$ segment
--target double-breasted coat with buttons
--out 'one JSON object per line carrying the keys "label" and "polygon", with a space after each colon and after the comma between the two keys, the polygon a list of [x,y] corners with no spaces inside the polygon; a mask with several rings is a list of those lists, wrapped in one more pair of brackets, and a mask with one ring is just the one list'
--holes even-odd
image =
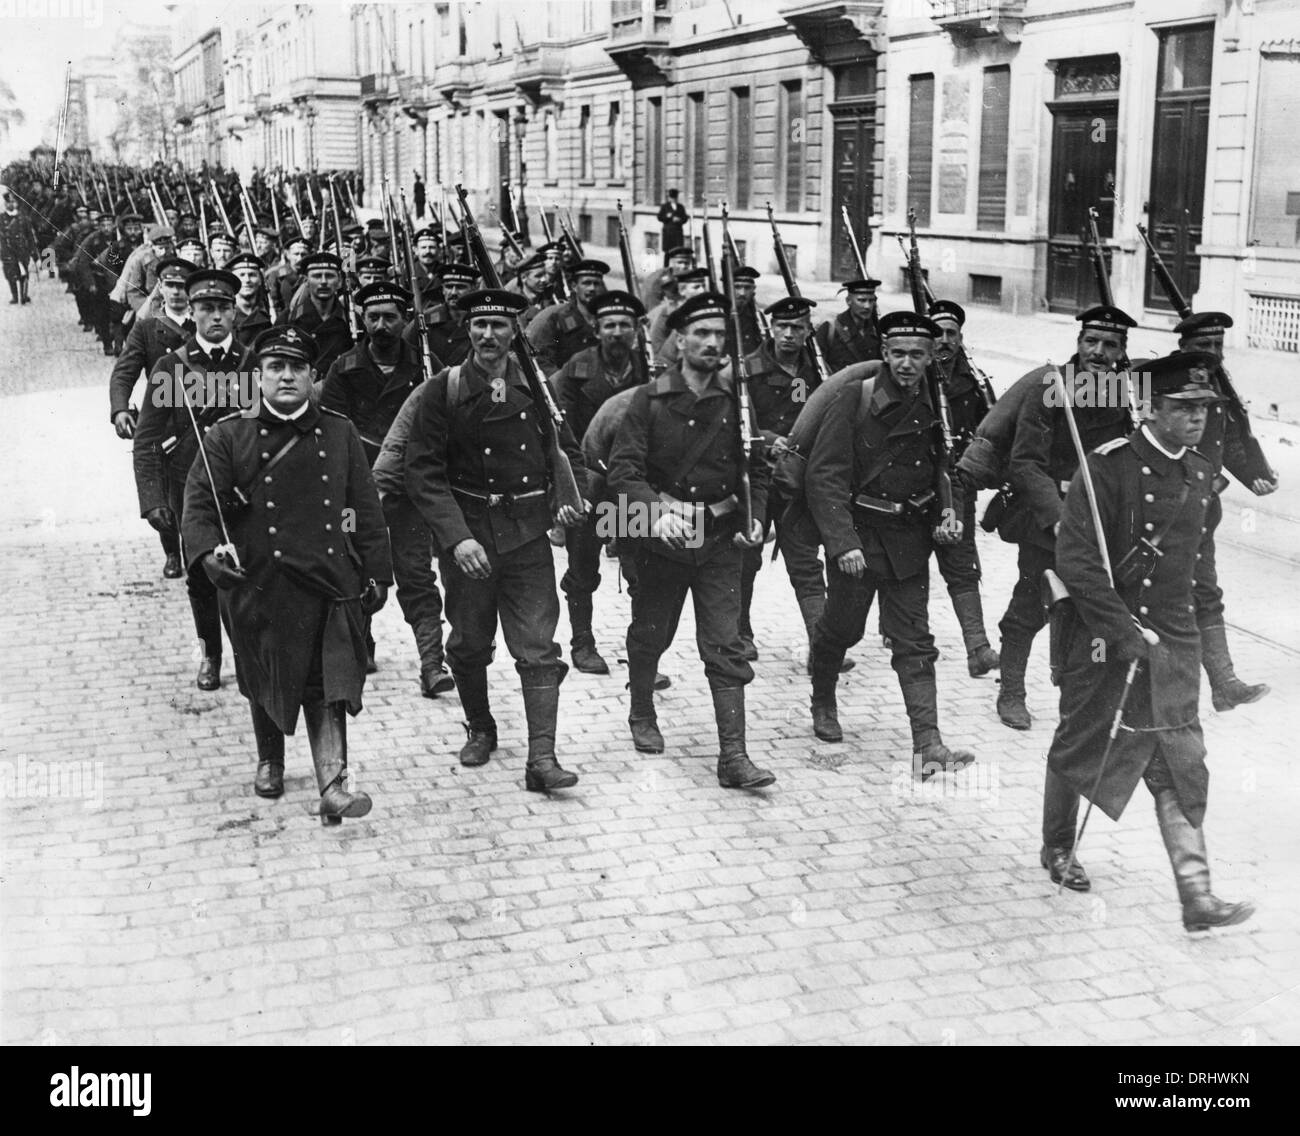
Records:
{"label": "double-breasted coat with buttons", "polygon": [[571,297],[566,303],[543,310],[528,325],[526,333],[541,368],[546,375],[551,376],[579,351],[597,344],[598,340],[593,321],[582,312],[575,297]]}
{"label": "double-breasted coat with buttons", "polygon": [[778,437],[787,437],[804,406],[822,381],[806,352],[801,352],[794,372],[787,371],[777,360],[770,346],[765,344],[750,354],[745,359],[751,403],[760,430],[769,446]]}
{"label": "double-breasted coat with buttons", "polygon": [[613,395],[642,381],[642,368],[633,356],[621,372],[611,372],[604,363],[598,346],[592,346],[579,352],[566,362],[552,378],[558,402],[575,437],[581,440],[600,406]]}
{"label": "double-breasted coat with buttons", "polygon": [[386,375],[375,362],[367,344],[360,344],[338,358],[326,375],[319,394],[320,405],[344,415],[356,426],[372,466],[394,420],[411,393],[424,380],[417,348],[399,340],[399,354],[393,371]]}
{"label": "double-breasted coat with buttons", "polygon": [[315,304],[307,295],[296,304],[282,309],[276,323],[281,326],[291,325],[311,336],[317,347],[318,354],[315,366],[318,373],[327,373],[329,368],[336,359],[355,345],[349,324],[348,316],[341,297],[335,298],[330,314],[322,316]]}
{"label": "double-breasted coat with buttons", "polygon": [[[285,422],[264,406],[222,419],[206,435],[204,447],[233,541],[248,582],[220,592],[221,614],[234,649],[240,692],[263,707],[283,732],[293,734],[308,681],[318,656],[325,703],[344,702],[353,715],[360,710],[366,667],[364,619],[359,598],[370,582],[393,583],[387,529],[360,438],[350,421],[309,401],[300,417]],[[197,562],[223,541],[216,504],[201,461],[196,461],[186,482],[183,539],[191,570],[201,571]],[[246,508],[230,508],[235,486],[242,488],[251,502]],[[264,469],[295,435],[299,441],[272,469]]]}
{"label": "double-breasted coat with buttons", "polygon": [[815,333],[828,367],[832,373],[855,363],[882,359],[882,345],[874,317],[861,324],[855,321],[847,309],[838,314],[834,319],[823,322],[817,329]]}
{"label": "double-breasted coat with buttons", "polygon": [[[1184,812],[1196,827],[1203,820],[1209,779],[1198,709],[1200,678],[1199,610],[1215,587],[1213,566],[1203,555],[1210,538],[1205,522],[1211,495],[1212,464],[1194,449],[1172,459],[1139,431],[1090,453],[1088,462],[1116,585],[1107,577],[1081,476],[1077,473],[1066,496],[1056,551],[1056,571],[1069,592],[1080,621],[1065,646],[1060,682],[1060,720],[1048,756],[1049,766],[1081,794],[1090,795],[1129,667],[1125,654],[1142,648],[1134,616],[1161,639],[1140,667],[1093,803],[1117,820],[1153,758],[1162,759]],[[1149,556],[1146,571],[1126,572],[1122,561],[1141,538],[1153,539],[1163,533],[1158,556]]]}

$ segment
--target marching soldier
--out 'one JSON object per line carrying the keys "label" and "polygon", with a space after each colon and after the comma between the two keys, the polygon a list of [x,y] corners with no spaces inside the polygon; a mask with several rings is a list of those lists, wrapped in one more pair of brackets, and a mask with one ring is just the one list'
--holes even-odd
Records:
{"label": "marching soldier", "polygon": [[[1043,572],[1052,567],[1055,554],[1055,529],[1061,514],[1063,494],[1079,463],[1064,414],[1052,394],[1052,366],[1035,369],[1042,394],[1032,392],[1024,399],[1017,416],[1008,465],[1008,478],[1015,497],[998,524],[1000,539],[1018,545],[1018,578],[1000,625],[1001,639],[1000,666],[1001,684],[996,706],[1000,720],[1011,729],[1028,730],[1033,722],[1025,703],[1025,675],[1034,640],[1047,620],[1041,596]],[[1081,325],[1075,352],[1066,365],[1066,373],[1079,374],[1082,382],[1099,382],[1127,365],[1127,332],[1137,324],[1126,312],[1101,304],[1076,316]],[[1091,398],[1093,405],[1077,407],[1075,417],[1086,451],[1128,434],[1132,428],[1130,412],[1123,399],[1111,400],[1121,405],[1100,405],[1105,399]]]}
{"label": "marching soldier", "polygon": [[671,315],[690,298],[704,293],[709,287],[709,276],[707,268],[687,269],[676,276],[676,296],[667,298],[651,313],[649,321],[649,340],[657,363],[662,366],[670,366],[678,360],[678,341],[671,329]]}
{"label": "marching soldier", "polygon": [[[141,375],[152,376],[156,365],[161,358],[180,347],[194,331],[194,325],[189,318],[189,299],[186,281],[189,275],[198,270],[191,263],[172,256],[158,263],[157,270],[164,304],[156,313],[144,312],[133,323],[120,356],[116,359],[110,380],[110,417],[118,437],[129,440],[135,436],[137,416],[130,406],[132,392]],[[180,552],[179,532],[172,528],[163,528],[158,532],[165,555],[164,578],[175,579],[183,574]],[[151,380],[145,395],[145,402],[151,401],[155,387]]]}
{"label": "marching soldier", "polygon": [[[523,298],[503,290],[480,290],[457,301],[468,322],[472,350],[466,360],[429,379],[405,447],[405,489],[430,530],[439,553],[450,633],[445,651],[466,717],[467,741],[458,755],[462,765],[485,765],[499,740],[489,701],[487,667],[493,656],[498,620],[520,676],[529,735],[525,785],[529,791],[546,792],[574,786],[579,778],[559,765],[554,752],[559,686],[567,670],[553,637],[560,612],[548,532],[553,520],[547,492],[550,473],[538,417],[545,411],[534,403],[523,372],[509,354]],[[559,435],[581,488],[584,478],[581,455],[567,425]],[[567,527],[583,519],[567,506],[554,518]]]}
{"label": "marching soldier", "polygon": [[349,313],[345,311],[340,294],[342,283],[342,261],[335,253],[317,252],[304,257],[300,263],[300,271],[306,282],[306,289],[278,316],[277,325],[293,326],[311,336],[317,352],[316,369],[327,373],[333,362],[354,345],[349,323]]}
{"label": "marching soldier", "polygon": [[[962,516],[962,535],[959,543],[936,546],[936,558],[960,626],[967,654],[968,674],[979,677],[998,667],[1000,659],[989,643],[985,629],[980,590],[981,568],[976,542],[975,510],[977,493],[968,486]],[[935,353],[949,405],[954,442],[953,462],[959,460],[989,408],[981,383],[964,351],[963,332],[966,314],[963,308],[954,302],[945,300],[931,305],[929,314],[940,330]]]}
{"label": "marching soldier", "polygon": [[[365,675],[362,620],[382,607],[392,578],[386,530],[366,458],[355,428],[342,416],[316,406],[310,398],[315,348],[309,337],[294,327],[274,327],[263,333],[253,346],[261,371],[259,404],[247,413],[230,415],[214,425],[203,443],[207,461],[193,464],[185,490],[184,541],[192,573],[203,573],[220,591],[221,613],[232,642],[240,691],[249,700],[258,754],[254,793],[272,799],[284,794],[285,735],[294,733],[302,710],[320,794],[319,815],[326,826],[370,813],[370,796],[347,791],[347,715],[360,712]],[[220,516],[223,510],[238,562],[230,560]]]}
{"label": "marching soldier", "polygon": [[[469,320],[458,301],[473,289],[478,279],[477,270],[470,265],[451,263],[442,267],[442,301],[438,302],[435,296],[425,295],[427,336],[432,356],[446,367],[462,363],[469,353],[471,344]],[[418,349],[419,339],[419,321],[412,319],[402,334],[407,342]]]}
{"label": "marching soldier", "polygon": [[693,251],[687,246],[670,247],[665,254],[665,266],[651,275],[643,289],[643,300],[648,310],[652,311],[667,298],[677,298],[676,282],[679,275],[694,267],[695,259]]}
{"label": "marching soldier", "polygon": [[[699,650],[712,695],[720,746],[716,777],[723,788],[754,789],[774,784],[774,775],[753,765],[745,749],[745,688],[754,676],[738,634],[743,549],[761,547],[768,472],[760,447],[755,447],[744,470],[732,376],[722,374],[728,310],[726,296],[705,292],[683,303],[671,317],[682,359],[651,382],[634,390],[609,461],[608,489],[621,512],[646,518],[649,535],[636,541],[636,588],[627,640],[631,699],[629,725],[638,752],[663,753],[664,741],[657,725],[653,696],[657,663],[672,641],[688,591],[694,600]],[[738,494],[745,471],[751,483],[753,523],[745,533]]]}
{"label": "marching soldier", "polygon": [[[923,380],[940,330],[930,318],[901,310],[883,317],[880,325],[885,344],[884,366],[873,380],[845,385],[825,417],[808,458],[805,495],[827,551],[828,592],[825,607],[815,629],[812,650],[812,715],[815,735],[826,742],[843,740],[837,713],[836,687],[844,653],[862,638],[871,603],[879,593],[882,628],[891,643],[892,657],[911,727],[915,773],[923,782],[938,772],[957,769],[976,760],[971,752],[948,749],[939,734],[935,664],[938,654],[928,627],[929,561],[935,545],[960,539],[949,518],[937,518],[934,487],[939,470],[933,441],[938,419]],[[961,485],[952,485],[956,515],[961,516]]]}
{"label": "marching soldier", "polygon": [[235,299],[234,331],[240,340],[249,345],[264,331],[273,324],[264,294],[263,266],[259,258],[249,251],[235,256],[226,265],[226,270],[233,272],[241,281],[240,291]]}
{"label": "marching soldier", "polygon": [[[751,354],[746,360],[751,400],[757,423],[769,453],[775,456],[785,447],[785,440],[812,392],[820,385],[820,377],[804,349],[812,330],[809,313],[816,303],[800,297],[786,297],[765,309],[771,323],[772,341]],[[820,607],[826,589],[815,539],[810,549],[803,541],[785,542],[781,507],[774,502],[769,491],[768,528],[775,522],[777,538],[802,613],[815,601]],[[762,565],[763,547],[744,552],[741,591],[740,633],[747,660],[758,659],[750,616],[755,578]]]}
{"label": "marching soldier", "polygon": [[[1214,466],[1213,490],[1206,520],[1209,538],[1205,554],[1215,569],[1215,534],[1223,516],[1221,494],[1229,483],[1224,474],[1225,469],[1257,496],[1267,496],[1278,489],[1278,473],[1269,466],[1261,450],[1247,444],[1251,436],[1245,409],[1227,397],[1224,389],[1223,334],[1234,322],[1226,313],[1206,312],[1190,315],[1176,327],[1181,351],[1209,352],[1217,359],[1211,377],[1221,398],[1210,407],[1206,428],[1197,448]],[[1263,698],[1271,690],[1267,684],[1247,684],[1236,676],[1224,625],[1223,595],[1216,576],[1212,600],[1201,613],[1202,661],[1211,685],[1213,708],[1220,713]]]}
{"label": "marching soldier", "polygon": [[545,256],[539,253],[535,253],[520,263],[516,276],[507,286],[507,290],[518,293],[525,299],[527,306],[520,318],[520,327],[526,330],[532,319],[542,310],[553,303],[554,299],[548,286],[548,276]]}
{"label": "marching soldier", "polygon": [[[553,378],[558,402],[575,437],[583,438],[591,421],[602,404],[616,394],[648,379],[633,356],[638,323],[646,311],[637,299],[625,291],[610,291],[596,297],[591,304],[600,344],[580,351],[564,364]],[[574,667],[582,673],[609,674],[609,667],[597,649],[592,629],[593,597],[600,584],[601,537],[597,533],[597,518],[593,513],[583,523],[566,531],[568,567],[560,583],[566,596],[572,636],[570,654]]]}
{"label": "marching soldier", "polygon": [[[251,399],[250,376],[255,364],[247,348],[233,336],[234,298],[241,284],[236,276],[221,270],[203,269],[189,275],[186,286],[196,331],[179,348],[160,357],[153,370],[134,437],[133,457],[141,515],[156,531],[180,533],[184,520],[186,478],[198,454],[201,434],[234,409],[248,406]],[[219,689],[222,654],[221,625],[214,585],[181,544],[187,560],[186,583],[196,632],[203,654],[196,680],[197,688],[207,691]]]}
{"label": "marching soldier", "polygon": [[855,363],[882,359],[882,341],[877,319],[877,304],[876,291],[881,282],[870,277],[848,281],[843,286],[846,296],[846,308],[833,319],[823,322],[816,331],[817,340],[829,369],[833,373]]}
{"label": "marching soldier", "polygon": [[307,242],[296,231],[286,234],[283,243],[283,259],[266,272],[266,284],[268,292],[273,297],[278,314],[287,312],[302,281],[300,270],[302,262],[309,250]]}
{"label": "marching soldier", "polygon": [[742,342],[737,349],[742,356],[749,356],[758,351],[763,344],[764,336],[763,329],[758,317],[755,298],[756,284],[760,274],[756,269],[745,266],[737,266],[733,272],[733,277],[738,315],[740,319]]}
{"label": "marching soldier", "polygon": [[20,213],[17,201],[12,197],[8,197],[5,212],[0,215],[0,262],[11,292],[11,304],[17,305],[29,303],[29,266],[36,258],[38,246],[30,221]]}
{"label": "marching soldier", "polygon": [[604,278],[610,267],[602,261],[586,259],[576,262],[571,273],[573,284],[572,295],[566,303],[543,310],[528,325],[527,336],[536,354],[539,366],[547,376],[551,376],[579,351],[597,344],[599,340],[595,328],[592,303],[605,289]]}
{"label": "marching soldier", "polygon": [[[1060,719],[1049,753],[1044,795],[1042,863],[1053,880],[1079,892],[1090,890],[1088,875],[1073,857],[1079,794],[1087,794],[1106,815],[1117,821],[1141,778],[1152,793],[1161,834],[1173,868],[1185,930],[1198,931],[1245,922],[1254,912],[1251,903],[1229,904],[1213,896],[1203,827],[1209,778],[1199,717],[1199,618],[1216,589],[1207,522],[1213,464],[1195,450],[1216,395],[1209,376],[1217,361],[1210,353],[1186,353],[1158,359],[1143,367],[1151,382],[1153,405],[1148,421],[1128,437],[1110,441],[1088,455],[1066,494],[1056,549],[1056,571],[1070,596],[1078,625],[1054,626],[1063,639],[1053,649],[1061,660]],[[1095,515],[1083,483],[1089,473],[1096,493]],[[1111,728],[1120,707],[1123,723]]]}

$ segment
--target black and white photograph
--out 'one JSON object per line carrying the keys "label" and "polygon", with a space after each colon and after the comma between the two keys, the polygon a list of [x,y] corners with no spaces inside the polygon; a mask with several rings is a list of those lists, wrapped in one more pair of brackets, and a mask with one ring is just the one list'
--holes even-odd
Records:
{"label": "black and white photograph", "polygon": [[[42,1107],[151,1114],[150,1092],[186,1095],[149,1055],[188,1046],[1037,1047],[1045,1078],[1084,1058],[1098,1113],[1248,1111],[1260,1052],[1300,1038],[1300,508],[1300,9],[1293,0],[465,0],[302,3],[0,0],[0,499],[0,1043],[63,1050],[32,1090]],[[101,1047],[141,1047],[134,1061],[95,1061]]]}

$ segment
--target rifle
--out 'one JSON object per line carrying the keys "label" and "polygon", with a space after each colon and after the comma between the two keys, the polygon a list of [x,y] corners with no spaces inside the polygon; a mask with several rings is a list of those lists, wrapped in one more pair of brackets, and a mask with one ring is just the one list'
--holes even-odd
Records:
{"label": "rifle", "polygon": [[842,217],[861,277],[866,279],[868,275],[863,255],[856,236],[846,205],[841,204]]}
{"label": "rifle", "polygon": [[216,208],[228,235],[237,244],[235,233],[214,179],[209,179],[209,183]]}
{"label": "rifle", "polygon": [[422,291],[415,265],[415,254],[410,235],[411,228],[409,211],[407,207],[404,187],[399,190],[404,215],[408,222],[405,232],[405,251],[412,268],[410,279],[415,314],[421,346],[422,373],[425,380],[431,379],[435,373],[432,356],[429,344],[427,322],[425,317]]}
{"label": "rifle", "polygon": [[278,193],[275,189],[268,186],[273,222],[276,233],[277,246],[282,239],[282,229],[278,201]]}
{"label": "rifle", "polygon": [[[774,218],[773,207],[769,200],[766,206],[773,237],[774,251],[783,280],[789,296],[799,298],[801,294],[793,273],[779,230]],[[815,335],[810,335],[807,341],[806,346],[819,377],[819,382],[825,382],[830,376],[830,371]]]}
{"label": "rifle", "polygon": [[[585,503],[570,461],[560,442],[560,431],[564,428],[565,420],[533,355],[531,345],[513,316],[514,332],[513,349],[528,385],[540,420],[548,470],[553,486],[556,512],[567,506],[581,515],[585,513]],[[460,183],[455,186],[461,209],[460,224],[485,285],[491,289],[501,289],[500,278],[470,210],[465,189]]]}
{"label": "rifle", "polygon": [[709,290],[716,293],[719,289],[719,284],[708,221],[708,202],[706,197],[701,206],[701,219],[702,241],[708,277]]}
{"label": "rifle", "polygon": [[[937,421],[936,498],[941,527],[956,516],[954,509],[952,479],[953,434],[951,424],[951,413],[942,376],[936,363],[933,359],[927,367],[925,377]],[[918,315],[929,316],[923,283],[924,279],[915,232],[916,215],[914,209],[909,209],[908,220],[910,241],[908,271],[910,288],[914,310]]]}
{"label": "rifle", "polygon": [[552,211],[556,219],[556,223],[560,230],[563,242],[567,242],[570,250],[576,258],[580,260],[584,258],[584,254],[575,234],[566,221],[562,212],[552,204]]}
{"label": "rifle", "polygon": [[[737,495],[740,501],[744,538],[749,541],[753,525],[753,503],[749,469],[751,456],[752,438],[750,433],[751,413],[749,390],[750,376],[741,346],[743,337],[738,308],[735,301],[734,260],[724,256],[723,269],[724,288],[728,301],[731,334],[730,358],[733,384],[736,394],[736,406],[741,458]],[[709,249],[706,206],[704,235],[706,251]],[[725,212],[723,226],[725,246],[729,234]]]}
{"label": "rifle", "polygon": [[[723,231],[723,243],[724,273],[726,259],[730,258],[733,264],[733,270],[744,266],[744,262],[739,253],[736,243],[729,230],[729,213],[728,202],[724,199],[721,203],[720,209]],[[765,313],[756,300],[755,305],[755,313],[762,337],[766,341],[771,342],[771,333],[770,324]]]}
{"label": "rifle", "polygon": [[[1097,223],[1098,213],[1094,205],[1088,208],[1088,220],[1085,238],[1089,258],[1092,263],[1095,280],[1102,303],[1109,306],[1114,306],[1114,298],[1106,265]],[[1137,399],[1136,385],[1131,374],[1126,372],[1127,376],[1126,386],[1128,398],[1128,407],[1133,428],[1138,429],[1142,424],[1141,412]]]}
{"label": "rifle", "polygon": [[[350,333],[355,344],[359,338],[359,331],[356,312],[352,300],[346,265],[341,272],[341,280],[340,299],[346,309]],[[331,198],[332,214],[338,246],[340,259],[342,258],[343,244],[343,236],[340,216],[331,185]],[[323,240],[324,225],[321,225],[321,235]]]}
{"label": "rifle", "polygon": [[[1225,368],[1221,364],[1218,370],[1219,382],[1223,392],[1238,414],[1243,433],[1242,443],[1256,476],[1268,480],[1273,480],[1273,471],[1250,425],[1248,413]],[[1153,270],[1168,298],[1178,312],[1181,320],[1193,315],[1193,309],[1181,292],[1160,255],[1153,245],[1145,227],[1139,223],[1136,227],[1147,248]]]}
{"label": "rifle", "polygon": [[[555,289],[557,297],[562,300],[567,300],[570,295],[570,288],[565,273],[562,256],[561,258],[558,275],[555,282]],[[547,245],[555,243],[551,227],[548,220],[545,206],[540,211],[541,222]]]}
{"label": "rifle", "polygon": [[585,250],[581,242],[576,236],[578,229],[570,209],[566,206],[564,212],[568,219],[568,229],[569,237],[579,257],[579,258],[585,258]]}
{"label": "rifle", "polygon": [[212,258],[210,239],[206,218],[206,198],[200,193],[199,204],[199,208],[200,238],[204,248],[207,259],[211,264]]}
{"label": "rifle", "polygon": [[183,185],[188,203],[190,213],[194,215],[199,214],[192,195],[188,175],[183,178]]}
{"label": "rifle", "polygon": [[72,63],[69,59],[66,72],[64,96],[57,125],[54,164],[52,179],[53,189],[56,193],[59,186],[59,167],[62,159],[64,138],[67,121],[71,79]]}
{"label": "rifle", "polygon": [[[624,224],[620,199],[616,204],[619,233],[619,248],[627,291],[639,300],[640,287],[634,264],[629,235]],[[651,380],[655,374],[653,356],[646,333],[644,317],[637,321],[637,349],[642,358],[645,370],[645,381]]]}

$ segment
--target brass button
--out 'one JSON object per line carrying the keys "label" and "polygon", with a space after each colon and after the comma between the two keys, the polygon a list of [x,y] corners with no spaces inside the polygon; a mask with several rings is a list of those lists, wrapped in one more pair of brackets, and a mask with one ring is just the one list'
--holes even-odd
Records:
{"label": "brass button", "polygon": [[268,500],[266,503],[266,508],[271,509],[276,507],[273,501]]}
{"label": "brass button", "polygon": [[490,447],[486,447],[485,446],[484,451],[485,456],[491,454],[491,449]]}
{"label": "brass button", "polygon": [[282,552],[279,550],[275,550],[273,553],[273,557],[276,559],[282,558]]}
{"label": "brass button", "polygon": [[1197,480],[1203,480],[1205,475],[1202,471],[1197,471]]}
{"label": "brass button", "polygon": [[264,427],[259,430],[259,435],[264,437],[268,435],[268,430]]}
{"label": "brass button", "polygon": [[326,474],[321,476],[321,480],[324,482],[328,482],[329,478],[330,477]]}
{"label": "brass button", "polygon": [[1152,585],[1152,580],[1149,578],[1144,578],[1142,581],[1142,586],[1145,588],[1150,588]]}
{"label": "brass button", "polygon": [[689,421],[688,419],[688,426],[692,426],[692,428],[695,424],[695,420],[694,419],[690,419]]}
{"label": "brass button", "polygon": [[1149,475],[1153,472],[1149,466],[1142,466],[1141,472],[1145,475]]}
{"label": "brass button", "polygon": [[269,460],[270,456],[269,452],[264,452],[260,455],[262,460]]}
{"label": "brass button", "polygon": [[521,419],[526,419],[527,417],[527,412],[525,411],[521,411],[520,416]]}
{"label": "brass button", "polygon": [[328,499],[324,499],[323,501],[323,505],[325,506],[329,506],[330,504],[330,500]]}
{"label": "brass button", "polygon": [[521,451],[526,449],[526,443],[521,443],[519,447]]}
{"label": "brass button", "polygon": [[1144,495],[1144,500],[1149,503],[1153,503],[1155,499],[1154,495],[1150,493]]}
{"label": "brass button", "polygon": [[1139,606],[1139,613],[1144,615],[1149,613],[1149,607],[1145,606]]}
{"label": "brass button", "polygon": [[277,527],[272,526],[267,529],[269,535],[277,535]]}
{"label": "brass button", "polygon": [[317,437],[322,436],[322,429],[318,427],[314,429],[314,433]]}
{"label": "brass button", "polygon": [[264,482],[268,484],[272,483],[272,479],[271,475],[266,475],[264,478]]}
{"label": "brass button", "polygon": [[322,458],[326,458],[327,454],[326,455],[326,451],[319,451],[319,457]]}
{"label": "brass button", "polygon": [[1154,527],[1154,523],[1149,522],[1144,525],[1145,531],[1153,531]]}
{"label": "brass button", "polygon": [[330,548],[327,548],[327,555],[332,555],[334,554],[334,550],[332,547],[328,547]]}
{"label": "brass button", "polygon": [[325,531],[332,531],[332,524],[326,522],[325,526]]}
{"label": "brass button", "polygon": [[522,482],[526,484],[529,480],[528,476],[524,475],[521,480],[522,480]]}

